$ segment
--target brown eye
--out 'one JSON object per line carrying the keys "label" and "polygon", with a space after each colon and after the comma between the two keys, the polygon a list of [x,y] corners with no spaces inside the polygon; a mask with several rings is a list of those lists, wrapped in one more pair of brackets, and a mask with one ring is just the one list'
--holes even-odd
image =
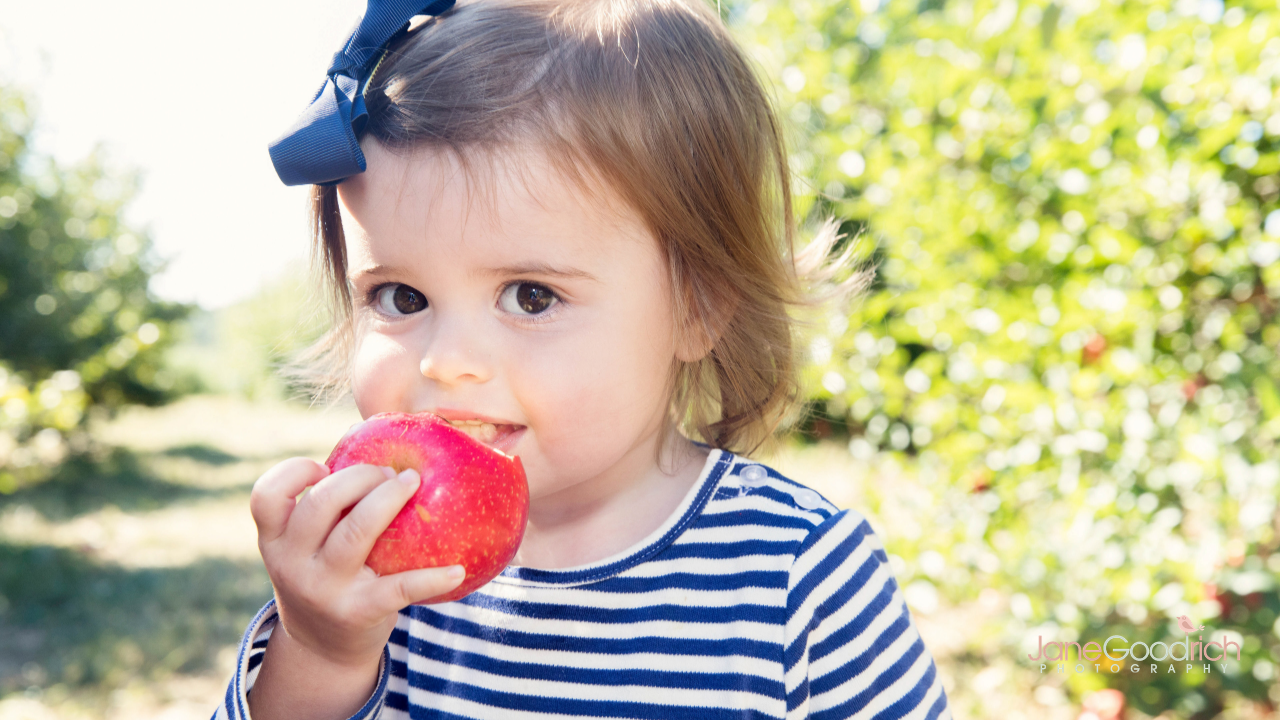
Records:
{"label": "brown eye", "polygon": [[418,290],[403,284],[387,285],[378,290],[376,301],[378,308],[388,315],[407,315],[419,312],[429,306],[426,299]]}
{"label": "brown eye", "polygon": [[544,312],[556,304],[559,300],[555,293],[545,286],[534,283],[513,283],[504,290],[500,299],[500,304],[504,310],[517,314],[537,315]]}

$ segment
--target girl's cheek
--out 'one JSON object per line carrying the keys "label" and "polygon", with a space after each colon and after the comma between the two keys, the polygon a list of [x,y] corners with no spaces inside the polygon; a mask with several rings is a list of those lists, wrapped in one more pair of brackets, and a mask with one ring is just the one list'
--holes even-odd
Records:
{"label": "girl's cheek", "polygon": [[545,338],[524,339],[504,349],[502,355],[509,386],[529,423],[536,428],[542,437],[572,435],[579,424],[595,422],[596,408],[601,402],[601,384],[597,378],[598,368],[608,360],[600,355],[599,346],[608,341],[587,342],[575,335],[560,337],[550,342]]}
{"label": "girl's cheek", "polygon": [[352,360],[352,395],[361,413],[365,417],[375,413],[395,410],[400,406],[395,397],[398,385],[404,373],[395,366],[404,362],[406,355],[403,348],[386,337],[375,333],[368,333],[358,336]]}
{"label": "girl's cheek", "polygon": [[574,336],[573,341],[559,342],[552,352],[546,348],[522,353],[521,374],[525,381],[521,384],[530,395],[525,404],[530,415],[544,415],[558,434],[600,434],[608,427],[628,424],[622,419],[640,410],[637,406],[653,396],[656,384],[647,375],[652,370],[645,356],[646,350],[625,332],[606,327],[597,327]]}

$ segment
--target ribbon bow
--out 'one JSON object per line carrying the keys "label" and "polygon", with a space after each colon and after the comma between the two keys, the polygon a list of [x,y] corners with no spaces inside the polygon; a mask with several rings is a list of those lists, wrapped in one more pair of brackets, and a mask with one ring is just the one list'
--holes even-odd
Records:
{"label": "ribbon bow", "polygon": [[366,170],[366,161],[356,138],[367,119],[363,93],[385,47],[408,28],[409,20],[416,15],[439,15],[453,7],[456,0],[368,0],[366,11],[330,65],[325,82],[301,116],[287,132],[269,145],[269,152],[276,171],[285,185],[332,184]]}

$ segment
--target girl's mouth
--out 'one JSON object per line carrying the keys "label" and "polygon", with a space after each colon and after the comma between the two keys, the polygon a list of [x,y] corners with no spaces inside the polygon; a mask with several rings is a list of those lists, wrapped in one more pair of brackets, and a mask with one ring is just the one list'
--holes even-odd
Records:
{"label": "girl's mouth", "polygon": [[485,445],[504,452],[509,452],[516,444],[527,428],[521,425],[498,424],[477,420],[449,420],[449,424]]}

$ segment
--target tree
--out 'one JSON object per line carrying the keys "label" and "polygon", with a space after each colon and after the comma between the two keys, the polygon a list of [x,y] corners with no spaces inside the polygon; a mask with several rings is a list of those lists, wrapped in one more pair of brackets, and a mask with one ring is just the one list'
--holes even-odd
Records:
{"label": "tree", "polygon": [[135,177],[109,172],[98,154],[70,170],[32,152],[27,144],[32,125],[24,95],[0,86],[0,492],[12,492],[19,484],[37,479],[68,450],[68,439],[82,426],[90,406],[111,409],[128,402],[156,403],[164,399],[172,383],[161,366],[162,351],[169,342],[169,325],[188,313],[184,305],[158,301],[148,293],[148,279],[159,267],[146,234],[126,226],[120,215],[134,192]]}
{"label": "tree", "polygon": [[1029,636],[1102,641],[1110,633],[1145,641],[1181,639],[1174,617],[1185,614],[1245,644],[1239,671],[1224,675],[1071,675],[1077,693],[1108,684],[1125,690],[1131,704],[1151,714],[1171,708],[1185,716],[1210,717],[1237,695],[1267,702],[1278,647],[1272,625],[1280,606],[1275,588],[1280,380],[1280,181],[1280,26],[1273,4],[1068,2],[926,0],[920,3],[767,0],[733,6],[731,21],[770,74],[783,80],[782,100],[795,129],[794,170],[815,182],[803,197],[813,218],[835,213],[873,242],[879,282],[858,306],[813,340],[808,397],[817,411],[816,428],[847,432],[860,466],[881,481],[914,476],[928,492],[907,512],[870,490],[874,511],[913,518],[888,532],[908,598],[924,607],[937,591],[957,602],[973,600],[982,588],[1002,589],[1014,617],[996,629],[998,645],[974,650],[986,659],[1012,656]]}

